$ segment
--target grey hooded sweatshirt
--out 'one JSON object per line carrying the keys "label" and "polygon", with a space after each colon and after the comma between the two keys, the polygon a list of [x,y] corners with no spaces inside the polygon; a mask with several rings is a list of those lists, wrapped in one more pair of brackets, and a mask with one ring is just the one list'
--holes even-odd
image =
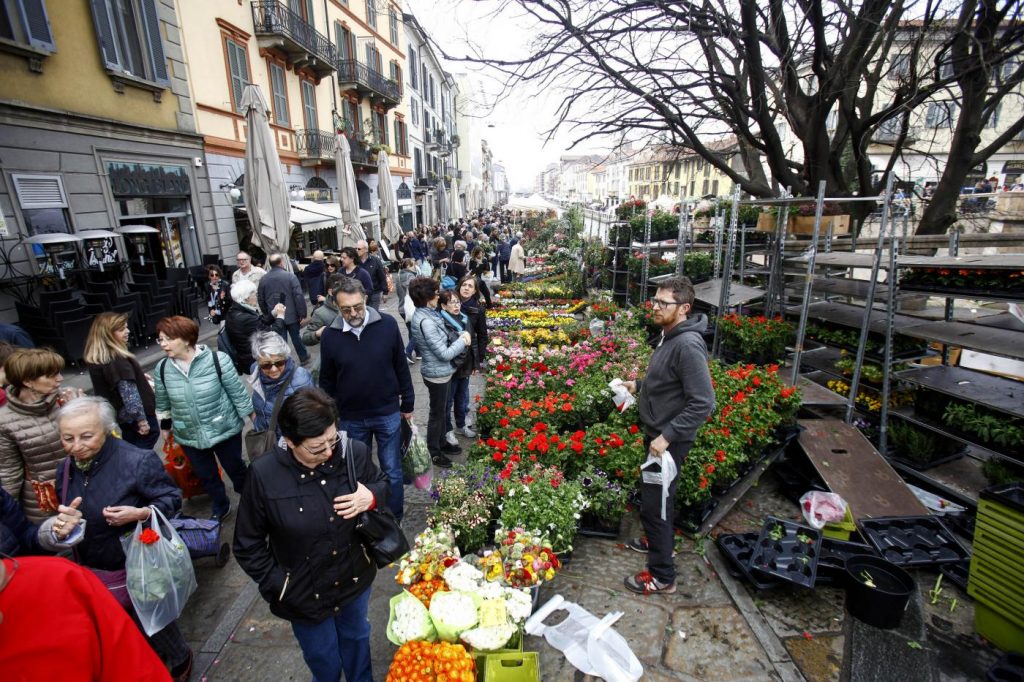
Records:
{"label": "grey hooded sweatshirt", "polygon": [[652,438],[662,435],[671,443],[692,443],[699,428],[715,408],[715,396],[708,367],[708,351],[701,334],[709,325],[705,314],[695,314],[663,334],[662,341],[652,355],[645,378],[638,383],[639,397],[638,406],[645,433]]}

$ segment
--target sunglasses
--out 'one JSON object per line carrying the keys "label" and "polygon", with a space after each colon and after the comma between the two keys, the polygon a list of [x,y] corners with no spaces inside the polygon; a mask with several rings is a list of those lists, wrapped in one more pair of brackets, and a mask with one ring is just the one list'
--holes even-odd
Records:
{"label": "sunglasses", "polygon": [[358,314],[363,313],[365,309],[365,305],[357,305],[355,306],[350,306],[340,307],[339,310],[342,314]]}
{"label": "sunglasses", "polygon": [[211,274],[207,277],[209,277],[209,279],[220,279],[220,276],[216,274]]}
{"label": "sunglasses", "polygon": [[280,369],[286,366],[288,360],[278,360],[280,361],[260,362],[258,364],[259,367],[264,370],[268,370],[274,368]]}

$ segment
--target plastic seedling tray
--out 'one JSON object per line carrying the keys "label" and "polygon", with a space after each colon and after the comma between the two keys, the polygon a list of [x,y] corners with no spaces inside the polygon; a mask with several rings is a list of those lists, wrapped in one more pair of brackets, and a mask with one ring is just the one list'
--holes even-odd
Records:
{"label": "plastic seedling tray", "polygon": [[940,572],[945,578],[959,587],[966,593],[968,588],[970,565],[970,561],[963,561],[954,563],[945,564],[940,567]]}
{"label": "plastic seedling tray", "polygon": [[744,533],[742,534],[722,534],[715,540],[719,549],[729,562],[731,570],[730,571],[735,577],[745,579],[756,588],[760,590],[772,589],[782,584],[779,580],[766,577],[750,570],[750,558],[760,535],[756,533]]}
{"label": "plastic seedling tray", "polygon": [[845,578],[845,571],[847,559],[852,556],[859,555],[877,555],[876,550],[871,546],[859,543],[843,541],[827,537],[822,538],[818,567],[818,584],[840,584]]}
{"label": "plastic seedling tray", "polygon": [[751,570],[812,589],[815,583],[821,543],[821,532],[814,528],[768,515],[765,522],[750,560]]}
{"label": "plastic seedling tray", "polygon": [[962,561],[970,557],[968,552],[938,518],[927,516],[919,517],[893,517],[865,519],[860,522],[863,535],[885,560],[902,567],[912,567],[931,566]]}

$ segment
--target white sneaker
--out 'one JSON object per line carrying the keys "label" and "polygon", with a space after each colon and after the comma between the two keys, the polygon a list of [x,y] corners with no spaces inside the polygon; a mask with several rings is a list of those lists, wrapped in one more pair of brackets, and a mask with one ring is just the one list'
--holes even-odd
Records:
{"label": "white sneaker", "polygon": [[456,429],[456,433],[460,434],[466,438],[473,439],[477,437],[477,434],[468,424],[463,427]]}
{"label": "white sneaker", "polygon": [[459,442],[455,434],[455,430],[445,433],[445,439],[447,443],[453,446],[458,446]]}

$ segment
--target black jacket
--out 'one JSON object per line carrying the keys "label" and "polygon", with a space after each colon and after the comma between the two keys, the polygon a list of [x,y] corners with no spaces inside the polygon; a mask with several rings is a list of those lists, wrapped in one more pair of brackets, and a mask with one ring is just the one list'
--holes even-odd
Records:
{"label": "black jacket", "polygon": [[252,354],[250,339],[253,334],[259,331],[273,331],[283,335],[286,331],[284,318],[277,318],[270,314],[262,315],[242,305],[234,305],[227,313],[225,329],[232,347],[235,352],[235,366],[237,371],[242,374],[249,374],[255,359]]}
{"label": "black jacket", "polygon": [[285,325],[294,324],[307,316],[306,302],[298,278],[293,274],[280,267],[273,267],[260,279],[257,296],[260,309],[265,313],[270,313],[276,304],[283,302],[286,307]]}
{"label": "black jacket", "polygon": [[[181,491],[169,477],[160,459],[154,451],[141,449],[109,434],[87,472],[82,472],[68,457],[58,463],[55,483],[59,500],[65,504],[80,495],[83,500],[80,509],[87,524],[84,538],[76,548],[76,558],[84,566],[104,570],[118,570],[125,567],[125,556],[120,539],[123,534],[135,532],[135,522],[118,528],[107,524],[102,512],[107,506],[126,506],[143,507],[154,505],[169,519],[181,509]],[[69,477],[66,493],[63,486],[65,462],[68,466]]]}
{"label": "black jacket", "polygon": [[[321,622],[370,587],[377,571],[355,532],[355,519],[345,520],[333,510],[333,498],[353,491],[340,444],[331,460],[312,470],[298,463],[287,449],[278,448],[253,462],[239,505],[233,547],[238,564],[257,584],[272,613],[288,621]],[[357,477],[374,495],[377,508],[386,507],[388,480],[373,463],[368,448],[357,440],[347,439],[349,456],[354,456]]]}
{"label": "black jacket", "polygon": [[462,303],[461,311],[469,318],[470,330],[473,337],[473,350],[474,360],[478,368],[484,364],[486,357],[486,349],[489,342],[485,310],[481,307],[478,299],[472,298]]}
{"label": "black jacket", "polygon": [[[119,381],[126,380],[135,383],[141,399],[146,415],[155,415],[155,394],[137,360],[133,357],[118,356],[105,365],[87,365],[95,393],[109,401],[114,407],[119,414],[124,405],[118,386]],[[228,316],[234,310],[235,306],[228,309]]]}
{"label": "black jacket", "polygon": [[324,260],[313,260],[303,271],[303,276],[306,281],[306,287],[309,297],[310,302],[315,307],[318,303],[317,296],[326,296],[326,272]]}
{"label": "black jacket", "polygon": [[378,256],[368,255],[366,260],[358,264],[369,274],[373,288],[373,292],[366,292],[369,294],[374,293],[387,294],[387,288],[386,269]]}

